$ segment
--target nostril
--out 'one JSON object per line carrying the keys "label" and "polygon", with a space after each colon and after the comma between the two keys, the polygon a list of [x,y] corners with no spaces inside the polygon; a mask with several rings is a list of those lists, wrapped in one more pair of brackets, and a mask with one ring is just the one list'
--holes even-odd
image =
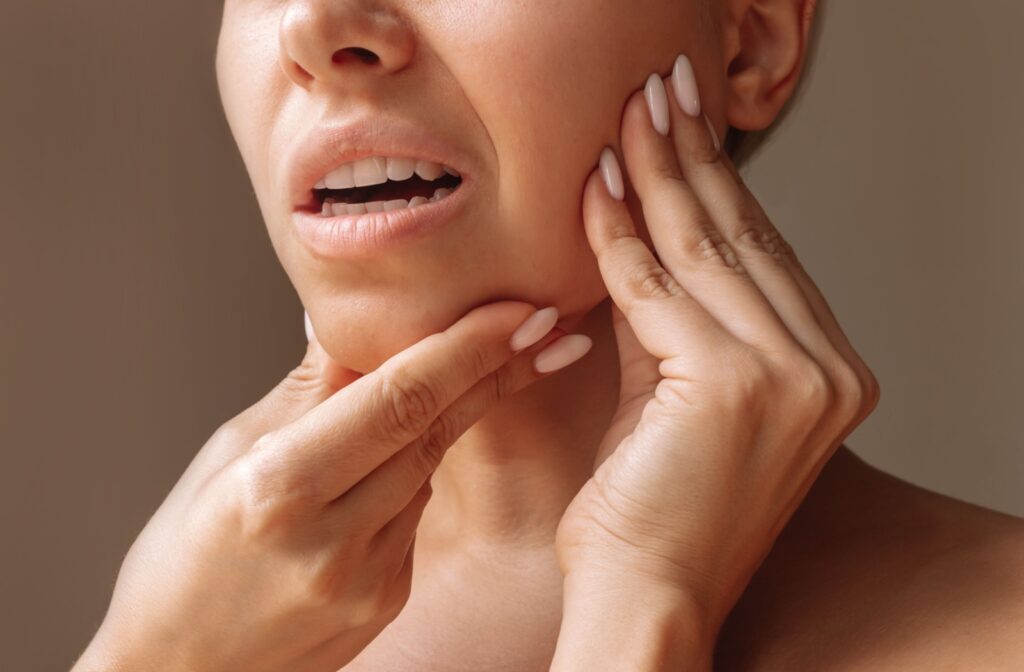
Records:
{"label": "nostril", "polygon": [[373,52],[367,49],[356,47],[350,47],[337,50],[332,56],[332,62],[337,63],[344,63],[354,57],[366,64],[375,64],[381,59]]}

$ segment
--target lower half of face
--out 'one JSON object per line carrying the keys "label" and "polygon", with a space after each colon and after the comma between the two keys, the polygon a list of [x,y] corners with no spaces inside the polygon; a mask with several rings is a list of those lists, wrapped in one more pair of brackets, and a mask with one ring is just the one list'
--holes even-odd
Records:
{"label": "lower half of face", "polygon": [[[702,36],[701,0],[632,0],[628,2],[595,2],[591,0],[521,3],[472,0],[404,6],[408,21],[416,26],[417,54],[403,71],[360,79],[358,98],[341,77],[336,87],[301,88],[282,73],[279,31],[281,4],[255,6],[227,0],[219,46],[217,70],[225,112],[251,178],[274,248],[309,314],[324,348],[343,365],[363,373],[428,335],[446,328],[475,306],[501,299],[523,300],[540,308],[555,305],[563,317],[559,325],[568,330],[608,295],[584,232],[581,207],[583,186],[604,146],[619,147],[618,132],[622,109],[629,95],[654,71],[667,75],[677,54],[687,53],[700,71],[713,46]],[[355,105],[383,105],[413,121],[426,120],[478,160],[461,215],[372,259],[332,260],[312,254],[295,233],[288,187],[278,167],[300,133],[321,117],[326,107],[343,119]],[[360,35],[353,32],[348,39],[358,45]]]}

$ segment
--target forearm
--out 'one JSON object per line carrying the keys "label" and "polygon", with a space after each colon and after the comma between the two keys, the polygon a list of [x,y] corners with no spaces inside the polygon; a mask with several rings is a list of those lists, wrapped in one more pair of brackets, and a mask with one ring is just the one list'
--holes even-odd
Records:
{"label": "forearm", "polygon": [[704,633],[704,622],[694,604],[681,592],[632,581],[624,575],[614,580],[569,574],[565,577],[563,597],[563,616],[551,672],[595,672],[628,670],[638,672],[703,672],[711,669],[712,644]]}

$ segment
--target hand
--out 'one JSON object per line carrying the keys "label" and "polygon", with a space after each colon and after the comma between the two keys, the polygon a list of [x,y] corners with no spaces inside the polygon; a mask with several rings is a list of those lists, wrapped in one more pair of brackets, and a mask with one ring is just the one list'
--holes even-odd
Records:
{"label": "hand", "polygon": [[[107,616],[75,670],[149,670],[334,672],[354,658],[401,610],[409,596],[416,528],[431,493],[429,478],[449,446],[494,403],[570,362],[564,351],[581,356],[580,338],[554,328],[558,313],[553,308],[535,312],[527,303],[503,302],[476,308],[444,332],[423,339],[365,376],[342,368],[312,338],[302,363],[263,399],[220,427],[197,455],[131,547],[121,567]],[[559,343],[543,353],[547,374],[535,370],[532,356],[556,339]],[[513,344],[509,336],[526,319]]]}
{"label": "hand", "polygon": [[610,148],[584,187],[583,210],[586,232],[614,304],[612,313],[621,365],[621,403],[598,452],[594,474],[570,504],[557,530],[556,547],[563,573],[609,584],[631,580],[675,592],[692,606],[707,639],[711,639],[830,456],[879,401],[878,382],[845,337],[822,296],[720,148],[713,126],[702,114],[688,61],[681,57],[669,85],[657,74],[626,103],[622,123],[622,150],[630,184],[640,202],[651,242],[640,240],[628,205],[610,194],[623,195],[622,173]]}

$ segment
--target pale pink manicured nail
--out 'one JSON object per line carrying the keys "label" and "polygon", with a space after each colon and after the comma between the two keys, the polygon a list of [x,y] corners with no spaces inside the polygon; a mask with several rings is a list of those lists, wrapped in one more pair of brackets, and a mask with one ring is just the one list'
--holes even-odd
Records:
{"label": "pale pink manicured nail", "polygon": [[721,152],[721,144],[716,131],[709,117],[705,112],[704,116],[709,132],[713,140],[716,152]]}
{"label": "pale pink manicured nail", "polygon": [[699,115],[701,111],[700,102],[697,84],[692,64],[685,54],[681,54],[677,57],[672,74],[672,83],[676,99],[681,108],[690,116],[695,117]]}
{"label": "pale pink manicured nail", "polygon": [[558,319],[558,313],[557,308],[552,306],[537,311],[524,321],[517,329],[510,339],[510,346],[514,352],[527,348],[541,340],[544,336],[548,334],[555,325]]}
{"label": "pale pink manicured nail", "polygon": [[613,150],[606,147],[601,154],[599,162],[600,171],[609,194],[615,199],[621,201],[624,199],[624,184],[620,166]]}
{"label": "pale pink manicured nail", "polygon": [[534,360],[534,367],[540,373],[547,373],[561,369],[578,360],[592,348],[592,340],[584,334],[570,334],[561,338],[540,352]]}
{"label": "pale pink manicured nail", "polygon": [[305,331],[307,338],[307,342],[312,342],[315,338],[313,328],[308,312],[304,311],[304,321]]}
{"label": "pale pink manicured nail", "polygon": [[669,132],[669,112],[667,95],[662,78],[656,73],[652,73],[649,78],[645,87],[645,97],[648,105],[654,128],[662,135],[667,136]]}

